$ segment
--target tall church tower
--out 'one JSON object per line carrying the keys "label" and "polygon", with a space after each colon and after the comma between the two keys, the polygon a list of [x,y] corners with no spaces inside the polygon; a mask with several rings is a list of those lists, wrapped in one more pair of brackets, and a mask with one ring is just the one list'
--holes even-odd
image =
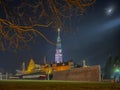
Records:
{"label": "tall church tower", "polygon": [[60,33],[60,29],[58,27],[58,32],[57,43],[56,48],[55,59],[55,63],[62,63],[63,62],[62,53],[61,42]]}

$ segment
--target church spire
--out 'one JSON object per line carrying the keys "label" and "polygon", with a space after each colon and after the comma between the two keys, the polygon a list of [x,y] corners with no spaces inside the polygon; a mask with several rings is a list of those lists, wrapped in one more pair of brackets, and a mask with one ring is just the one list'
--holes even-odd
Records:
{"label": "church spire", "polygon": [[60,63],[63,62],[62,55],[61,40],[60,35],[60,29],[59,27],[57,31],[58,31],[57,43],[55,56],[55,61],[56,63]]}

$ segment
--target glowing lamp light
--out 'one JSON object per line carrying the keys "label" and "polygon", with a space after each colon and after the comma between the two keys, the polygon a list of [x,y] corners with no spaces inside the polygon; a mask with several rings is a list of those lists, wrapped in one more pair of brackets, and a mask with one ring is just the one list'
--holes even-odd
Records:
{"label": "glowing lamp light", "polygon": [[120,70],[118,69],[116,69],[115,72],[120,72]]}
{"label": "glowing lamp light", "polygon": [[60,32],[60,28],[58,28],[58,32]]}

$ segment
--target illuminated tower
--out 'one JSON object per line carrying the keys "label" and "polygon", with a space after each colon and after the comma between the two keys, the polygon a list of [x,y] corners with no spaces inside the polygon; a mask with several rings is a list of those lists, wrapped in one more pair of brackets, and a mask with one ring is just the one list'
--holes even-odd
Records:
{"label": "illuminated tower", "polygon": [[58,27],[58,32],[57,43],[56,48],[55,59],[55,63],[62,63],[63,62],[62,55],[61,40],[60,35],[60,29]]}

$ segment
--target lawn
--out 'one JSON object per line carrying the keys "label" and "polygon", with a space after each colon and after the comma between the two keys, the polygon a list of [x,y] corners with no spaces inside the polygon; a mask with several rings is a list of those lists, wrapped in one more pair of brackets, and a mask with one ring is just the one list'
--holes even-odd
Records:
{"label": "lawn", "polygon": [[0,83],[0,90],[120,90],[120,84],[118,83],[114,83],[98,82],[87,82],[71,81],[63,81],[53,80],[55,81],[51,80],[50,81],[46,80],[1,80]]}

